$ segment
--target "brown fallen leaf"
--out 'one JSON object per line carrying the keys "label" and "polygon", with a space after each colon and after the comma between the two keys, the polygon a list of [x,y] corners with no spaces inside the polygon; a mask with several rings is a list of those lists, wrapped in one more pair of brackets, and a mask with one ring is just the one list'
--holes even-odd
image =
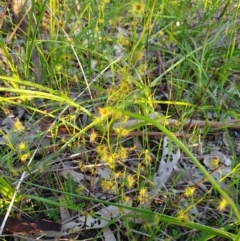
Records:
{"label": "brown fallen leaf", "polygon": [[[8,217],[7,221],[4,228],[4,232],[16,233],[27,234],[31,234],[49,231],[55,231],[60,232],[61,230],[61,224],[56,222],[44,220],[28,220],[10,217]],[[0,224],[1,224],[4,218],[4,215],[1,215],[0,218]]]}

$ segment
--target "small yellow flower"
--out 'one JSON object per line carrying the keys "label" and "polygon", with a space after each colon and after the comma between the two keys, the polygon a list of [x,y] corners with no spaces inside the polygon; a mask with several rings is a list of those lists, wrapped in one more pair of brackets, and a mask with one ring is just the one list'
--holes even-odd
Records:
{"label": "small yellow flower", "polygon": [[123,175],[123,173],[121,172],[114,172],[114,175],[115,179],[121,178]]}
{"label": "small yellow flower", "polygon": [[93,130],[92,132],[91,130],[90,136],[89,134],[90,140],[91,143],[95,141],[98,136],[97,132]]}
{"label": "small yellow flower", "polygon": [[122,197],[122,201],[126,203],[130,203],[128,202],[132,199],[128,196],[124,195]]}
{"label": "small yellow flower", "polygon": [[139,75],[143,75],[147,69],[147,65],[146,64],[142,64],[138,66],[138,69]]}
{"label": "small yellow flower", "polygon": [[113,112],[109,109],[111,108],[105,107],[101,108],[101,107],[98,108],[99,110],[100,117],[104,118],[108,118],[112,113]]}
{"label": "small yellow flower", "polygon": [[78,190],[76,190],[78,194],[82,194],[80,193],[84,192],[84,190],[85,190],[83,185],[81,184],[80,184],[77,189]]}
{"label": "small yellow flower", "polygon": [[187,187],[184,192],[185,196],[188,197],[192,197],[194,195],[195,189],[194,187]]}
{"label": "small yellow flower", "polygon": [[69,93],[67,90],[63,90],[62,89],[61,94],[63,97],[68,97]]}
{"label": "small yellow flower", "polygon": [[76,121],[77,117],[77,115],[73,114],[72,114],[69,116],[70,118],[69,117],[70,121]]}
{"label": "small yellow flower", "polygon": [[145,150],[145,160],[146,164],[150,164],[148,163],[151,162],[152,158],[149,152],[149,150]]}
{"label": "small yellow flower", "polygon": [[22,132],[24,129],[24,127],[20,121],[20,120],[17,119],[15,122],[13,127],[15,131],[16,130],[18,132]]}
{"label": "small yellow flower", "polygon": [[129,84],[125,82],[122,82],[120,86],[120,90],[123,94],[127,94],[129,92],[130,88]]}
{"label": "small yellow flower", "polygon": [[25,142],[20,142],[18,146],[18,149],[20,152],[26,150],[27,146]]}
{"label": "small yellow flower", "polygon": [[59,73],[62,71],[62,65],[58,64],[56,65],[55,66],[55,70],[58,74]]}
{"label": "small yellow flower", "polygon": [[136,51],[134,57],[135,55],[135,61],[137,62],[143,59],[144,56],[143,51]]}
{"label": "small yellow flower", "polygon": [[60,28],[63,28],[64,27],[64,23],[62,21],[58,21],[60,22],[57,22],[56,26]]}
{"label": "small yellow flower", "polygon": [[181,209],[178,213],[177,218],[181,220],[182,222],[186,222],[189,221],[189,218],[186,213],[182,210]]}
{"label": "small yellow flower", "polygon": [[219,162],[220,162],[218,158],[213,158],[212,161],[211,159],[209,163],[212,168],[217,168],[219,164]]}
{"label": "small yellow flower", "polygon": [[150,161],[151,163],[152,158],[150,153],[149,150],[145,149],[147,150],[143,150],[141,153],[141,156],[144,156],[145,164],[149,164]]}
{"label": "small yellow flower", "polygon": [[110,154],[106,156],[105,155],[104,161],[108,164],[111,169],[114,169],[115,165],[116,159],[114,155],[115,154]]}
{"label": "small yellow flower", "polygon": [[107,153],[104,153],[100,156],[102,161],[106,162],[107,158],[108,160],[109,155],[108,151]]}
{"label": "small yellow flower", "polygon": [[101,185],[101,186],[104,192],[105,191],[110,191],[115,189],[115,186],[112,180],[102,180]]}
{"label": "small yellow flower", "polygon": [[61,139],[61,143],[66,143],[67,141],[65,136],[62,136]]}
{"label": "small yellow flower", "polygon": [[127,148],[120,146],[119,150],[118,153],[119,151],[118,156],[120,160],[125,162],[126,161],[128,156],[128,152]]}
{"label": "small yellow flower", "polygon": [[125,115],[119,114],[121,115],[118,115],[119,122],[124,123],[126,123],[129,119],[129,117]]}
{"label": "small yellow flower", "polygon": [[96,148],[97,153],[102,157],[103,156],[108,154],[108,147],[106,145],[100,144],[102,145],[98,145]]}
{"label": "small yellow flower", "polygon": [[25,163],[26,161],[29,157],[29,153],[24,153],[26,154],[20,155],[20,158],[21,162]]}
{"label": "small yellow flower", "polygon": [[121,34],[118,38],[118,43],[123,46],[125,47],[130,45],[130,43],[129,39],[122,35]]}
{"label": "small yellow flower", "polygon": [[226,208],[228,204],[227,200],[223,198],[219,203],[218,206],[218,210],[223,211],[225,208],[226,210]]}
{"label": "small yellow flower", "polygon": [[74,77],[72,79],[75,83],[79,83],[79,80],[77,75],[76,74],[72,76]]}
{"label": "small yellow flower", "polygon": [[108,96],[108,101],[118,101],[121,96],[120,92],[115,87],[111,87],[110,89],[109,87],[109,93],[108,91],[109,96],[108,94],[109,98]]}
{"label": "small yellow flower", "polygon": [[134,176],[130,174],[128,175],[127,176],[126,181],[126,185],[129,190],[134,186],[135,180]]}
{"label": "small yellow flower", "polygon": [[97,124],[101,124],[102,122],[102,118],[100,117],[94,117],[94,123]]}
{"label": "small yellow flower", "polygon": [[120,127],[116,128],[114,128],[115,133],[119,136],[123,136],[123,137],[128,135],[130,131],[127,129]]}
{"label": "small yellow flower", "polygon": [[68,55],[64,55],[63,57],[63,61],[68,62],[70,61],[70,56]]}
{"label": "small yellow flower", "polygon": [[85,170],[85,166],[83,161],[79,161],[78,165],[81,172],[84,172]]}
{"label": "small yellow flower", "polygon": [[144,13],[145,9],[144,3],[142,1],[138,2],[140,1],[135,1],[132,6],[132,14],[137,17],[141,17]]}
{"label": "small yellow flower", "polygon": [[141,188],[139,191],[138,199],[140,203],[143,203],[147,201],[148,200],[148,196],[147,189],[145,188]]}

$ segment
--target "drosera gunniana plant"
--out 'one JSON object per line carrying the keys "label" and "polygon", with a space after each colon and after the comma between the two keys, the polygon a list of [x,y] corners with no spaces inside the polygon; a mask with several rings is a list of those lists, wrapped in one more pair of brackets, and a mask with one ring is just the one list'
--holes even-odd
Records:
{"label": "drosera gunniana plant", "polygon": [[[32,31],[29,25],[27,32],[29,41],[22,49],[28,52],[19,56],[19,61],[25,61],[26,66],[16,64],[11,57],[12,49],[1,39],[1,48],[5,54],[5,63],[9,68],[5,72],[1,68],[1,104],[11,112],[17,106],[31,112],[31,119],[48,117],[52,126],[57,130],[66,129],[69,135],[58,137],[59,131],[46,133],[54,146],[60,145],[60,149],[50,157],[48,152],[39,160],[33,157],[41,146],[34,147],[26,141],[9,143],[13,150],[8,155],[8,172],[1,177],[0,184],[11,194],[1,193],[8,202],[0,204],[7,217],[12,210],[13,204],[18,207],[20,198],[31,200],[32,204],[41,202],[43,207],[53,207],[53,213],[46,213],[45,218],[59,218],[58,207],[80,212],[86,215],[93,215],[97,212],[94,203],[101,205],[101,210],[112,205],[122,210],[128,209],[131,213],[125,213],[108,221],[107,227],[101,227],[102,232],[120,218],[124,226],[117,226],[118,235],[132,240],[135,236],[149,240],[173,238],[182,239],[186,230],[195,232],[197,240],[219,236],[235,240],[240,236],[235,230],[235,222],[240,220],[238,208],[238,194],[221,188],[221,184],[211,176],[199,162],[194,148],[188,145],[201,137],[208,138],[210,128],[206,127],[200,130],[196,127],[178,139],[174,136],[174,132],[182,132],[185,120],[191,118],[197,108],[194,118],[208,121],[215,118],[219,121],[240,116],[236,107],[240,102],[236,76],[239,76],[239,67],[234,63],[238,61],[239,36],[238,27],[238,3],[218,1],[208,2],[152,0],[123,3],[116,1],[62,1],[61,4],[54,0],[38,3],[29,11],[30,19],[37,19],[36,29]],[[184,184],[179,195],[176,191],[181,175],[172,183],[166,183],[159,196],[152,202],[148,198],[153,185],[153,177],[158,167],[161,156],[163,139],[161,135],[154,137],[147,136],[149,131],[157,131],[170,137],[183,151],[182,156],[200,170],[212,186],[199,198],[200,186]],[[196,207],[206,205],[207,200],[213,200],[212,210],[220,215],[223,210],[229,218],[227,226],[223,220],[216,229],[209,224],[207,214],[204,226],[197,217],[193,222],[191,215]],[[70,167],[87,176],[88,165],[92,167],[89,187],[59,177],[62,167],[66,171]],[[42,83],[35,83],[31,64],[31,53],[34,45],[37,49],[41,65],[40,70],[42,78]],[[60,200],[24,193],[25,189],[33,187],[37,190],[46,191],[65,197]],[[207,90],[203,91],[220,58],[222,63],[214,75]],[[168,117],[178,118],[178,126],[167,126]],[[49,17],[49,23],[43,31],[39,27],[43,17]],[[45,174],[48,178],[50,186],[44,187],[38,183]],[[231,143],[228,151],[235,152],[232,172],[237,172],[234,163],[238,154]],[[24,117],[18,120],[23,132],[28,131]],[[59,171],[49,167],[58,163],[57,157],[64,161],[64,166],[58,165]],[[127,198],[132,198],[134,206],[123,205]],[[164,126],[157,122],[161,113],[165,118]],[[23,209],[29,216],[33,210],[26,205]],[[204,148],[200,155],[205,155],[205,139],[201,139]],[[98,197],[100,191],[106,194],[104,200]],[[217,157],[210,162],[218,168]],[[125,126],[134,119],[138,121],[132,126]],[[43,141],[43,134],[39,134],[38,143]],[[10,171],[17,168],[16,163],[22,167],[16,172]],[[101,175],[99,183],[91,181]],[[39,106],[34,100],[43,99]],[[226,129],[229,141],[232,134]],[[80,189],[69,187],[69,182]],[[38,10],[38,15],[34,16],[34,8]],[[78,206],[77,200],[85,200]],[[137,225],[131,220],[140,220]],[[232,173],[223,174],[231,178]],[[140,137],[134,131],[143,133]],[[57,179],[61,185],[61,189],[57,185]],[[199,102],[202,93],[205,97]],[[8,133],[3,132],[3,136],[7,137]],[[95,238],[101,237],[100,231]],[[109,178],[103,177],[109,172]],[[218,196],[213,190],[218,190]],[[185,201],[188,205],[182,206]],[[184,229],[174,228],[180,226]]]}

